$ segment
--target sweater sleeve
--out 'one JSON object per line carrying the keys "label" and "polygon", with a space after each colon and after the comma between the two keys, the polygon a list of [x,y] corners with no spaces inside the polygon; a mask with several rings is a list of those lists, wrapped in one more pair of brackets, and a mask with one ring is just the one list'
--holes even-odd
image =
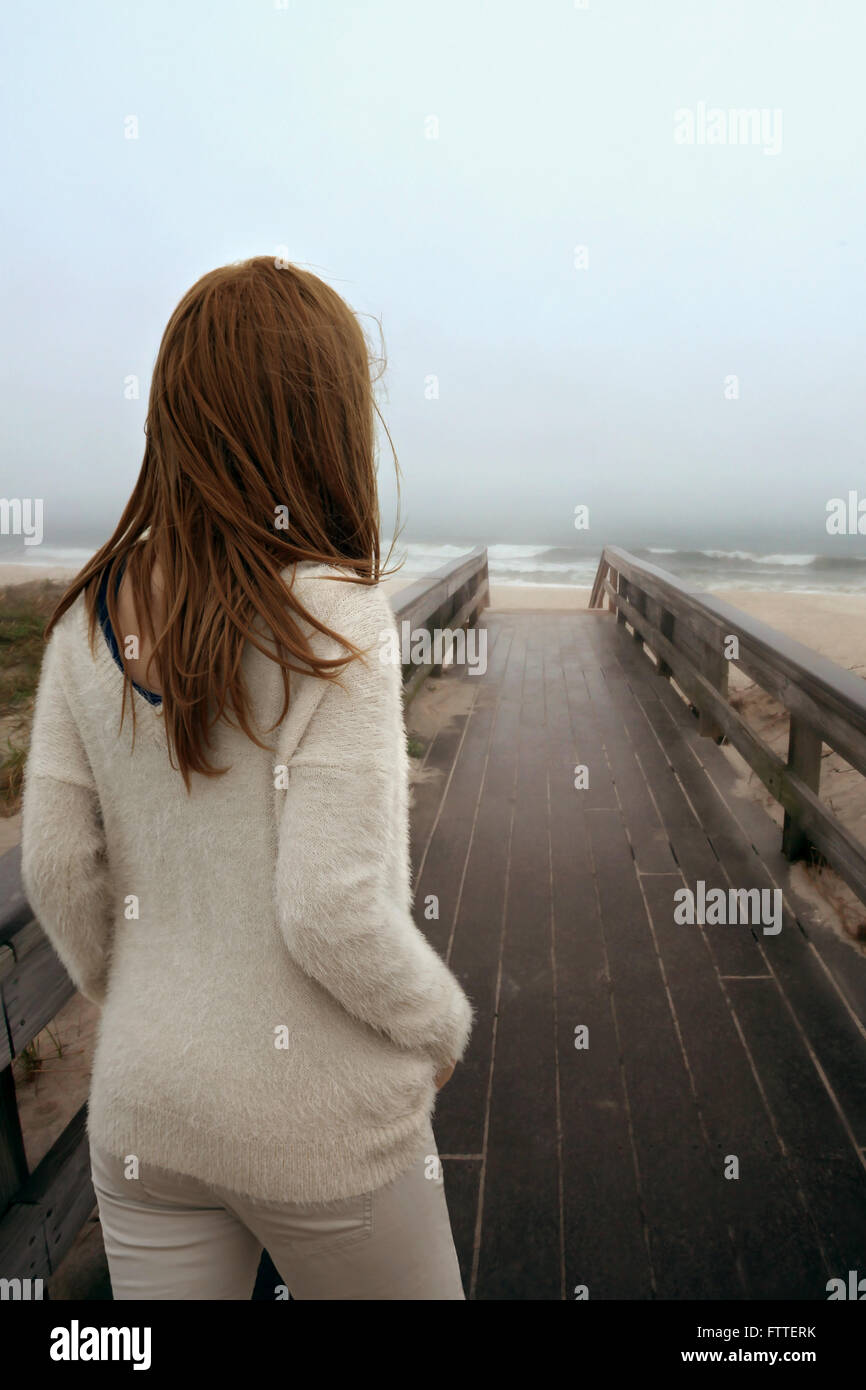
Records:
{"label": "sweater sleeve", "polygon": [[336,631],[370,653],[342,670],[339,685],[322,682],[319,703],[287,767],[287,782],[278,819],[276,906],[280,928],[293,959],[350,1013],[391,1038],[398,1046],[426,1051],[439,1067],[463,1057],[473,1022],[473,1010],[458,981],[412,920],[409,858],[408,769],[400,665],[379,657],[395,619],[378,589],[362,588],[329,621]]}
{"label": "sweater sleeve", "polygon": [[22,882],[31,908],[76,987],[91,1001],[101,1004],[105,996],[111,933],[111,894],[104,832],[98,795],[89,762],[65,694],[58,632],[55,628],[44,652],[25,769],[22,810]]}

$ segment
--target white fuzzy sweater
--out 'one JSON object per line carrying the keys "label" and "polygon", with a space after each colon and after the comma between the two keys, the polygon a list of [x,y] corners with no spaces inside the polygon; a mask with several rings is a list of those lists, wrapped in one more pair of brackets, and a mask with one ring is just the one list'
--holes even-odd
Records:
{"label": "white fuzzy sweater", "polygon": [[[413,1163],[436,1099],[434,1072],[465,1052],[473,1011],[457,980],[412,920],[408,825],[408,766],[399,667],[379,660],[383,636],[395,622],[381,589],[329,580],[336,570],[308,564],[297,566],[296,591],[309,611],[371,654],[341,673],[342,687],[293,673],[289,711],[279,728],[266,732],[280,714],[283,689],[278,667],[247,642],[243,667],[266,752],[223,721],[214,728],[211,760],[232,770],[212,780],[193,773],[191,795],[169,760],[161,709],[135,693],[138,728],[133,749],[129,708],[119,734],[122,676],[97,626],[95,660],[88,644],[84,604],[80,596],[53,631],[45,653],[25,774],[22,875],[30,904],[79,990],[103,1006],[91,1085],[88,1125],[90,1137],[117,1157],[129,1156],[267,1201],[321,1202],[356,1194],[391,1181]],[[339,644],[316,633],[312,643],[324,656],[344,653]]]}

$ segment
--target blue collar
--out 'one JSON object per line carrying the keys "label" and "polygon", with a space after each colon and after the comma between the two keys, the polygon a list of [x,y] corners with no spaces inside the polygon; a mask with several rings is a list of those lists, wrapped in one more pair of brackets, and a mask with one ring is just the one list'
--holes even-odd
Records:
{"label": "blue collar", "polygon": [[[124,673],[124,668],[119,649],[108,613],[107,604],[108,570],[105,568],[98,595],[98,617],[105,639],[113,657],[120,670]],[[162,696],[144,688],[133,681],[132,683],[135,690],[152,705],[158,705],[162,703]],[[125,561],[119,570],[115,590],[115,596],[117,595],[125,566]]]}

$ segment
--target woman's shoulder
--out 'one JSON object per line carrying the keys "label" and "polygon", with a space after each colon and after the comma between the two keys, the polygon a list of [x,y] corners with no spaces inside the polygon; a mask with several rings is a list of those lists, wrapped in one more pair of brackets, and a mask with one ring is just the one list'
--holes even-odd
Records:
{"label": "woman's shoulder", "polygon": [[393,626],[393,613],[382,583],[371,584],[358,581],[353,572],[345,568],[324,564],[305,563],[282,570],[282,577],[308,612],[346,637],[377,637],[383,628]]}

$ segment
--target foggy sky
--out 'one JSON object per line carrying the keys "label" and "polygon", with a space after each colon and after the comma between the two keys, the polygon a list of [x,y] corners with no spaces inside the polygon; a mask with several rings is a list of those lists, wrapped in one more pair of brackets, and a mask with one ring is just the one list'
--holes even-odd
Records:
{"label": "foggy sky", "polygon": [[[2,495],[44,497],[46,544],[98,544],[114,526],[141,464],[146,393],[160,336],[174,305],[192,282],[218,263],[280,251],[326,278],[360,313],[381,319],[389,362],[382,405],[401,460],[407,539],[721,545],[775,537],[793,549],[826,550],[825,501],[866,484],[863,462],[864,186],[863,17],[856,0],[820,7],[808,0],[620,0],[526,4],[484,0],[250,3],[86,3],[24,7],[6,15],[3,438]],[[780,112],[781,145],[676,143],[675,112],[699,107]],[[380,462],[386,529],[392,524],[392,467],[386,446]],[[576,504],[590,506],[591,537],[573,531]],[[140,378],[140,400],[124,400],[125,378]],[[127,117],[137,118],[139,139],[123,138]],[[439,399],[425,399],[425,382],[437,377]],[[729,377],[738,377],[739,399],[725,399]],[[575,267],[575,246],[586,246],[587,268]]]}

